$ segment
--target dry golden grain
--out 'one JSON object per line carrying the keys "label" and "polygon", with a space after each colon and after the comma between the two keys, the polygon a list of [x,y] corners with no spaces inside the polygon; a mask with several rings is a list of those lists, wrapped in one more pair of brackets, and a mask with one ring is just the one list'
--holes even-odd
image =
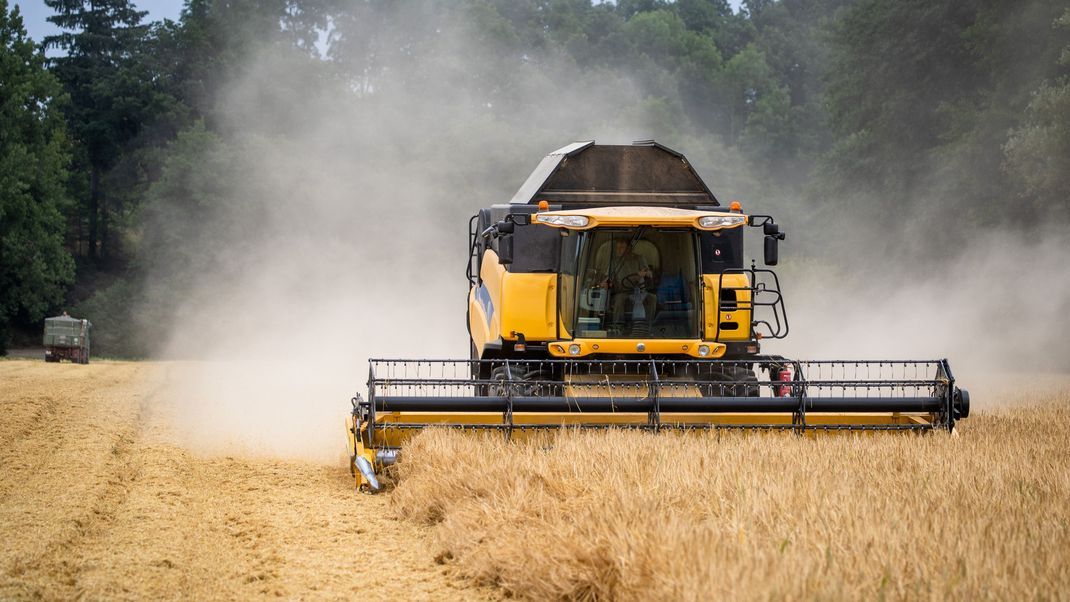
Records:
{"label": "dry golden grain", "polygon": [[801,438],[791,435],[656,435],[628,432],[562,432],[550,446],[505,442],[496,437],[477,438],[439,430],[422,433],[406,451],[391,502],[397,516],[431,527],[438,555],[460,574],[519,597],[618,600],[659,599],[981,599],[1064,599],[1070,589],[1070,394],[1062,390],[1007,409],[978,413],[963,422],[958,434]]}

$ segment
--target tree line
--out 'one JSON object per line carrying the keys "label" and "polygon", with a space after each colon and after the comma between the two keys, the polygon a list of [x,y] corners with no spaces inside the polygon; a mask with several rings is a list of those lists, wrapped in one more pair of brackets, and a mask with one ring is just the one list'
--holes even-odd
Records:
{"label": "tree line", "polygon": [[[606,124],[624,119],[679,145],[695,160],[738,180],[734,188],[801,200],[821,219],[845,210],[896,228],[905,212],[919,213],[934,249],[973,228],[1026,228],[1038,222],[1065,224],[1070,217],[1070,12],[1060,0],[746,0],[737,12],[724,0],[620,0],[609,4],[582,0],[362,0],[187,0],[179,19],[150,22],[131,0],[44,0],[61,32],[39,41],[28,38],[18,9],[0,0],[0,354],[10,340],[34,339],[43,316],[70,307],[109,327],[102,346],[110,354],[140,355],[150,350],[132,334],[131,321],[155,319],[138,308],[168,304],[168,294],[145,284],[166,267],[169,286],[213,266],[208,237],[226,238],[213,216],[232,198],[233,176],[249,153],[300,132],[309,116],[286,108],[312,102],[314,91],[326,92],[373,112],[382,100],[421,94],[467,108],[443,144],[469,132],[489,140],[526,137],[534,97],[544,91],[545,118],[572,110],[567,101],[603,94],[614,99]],[[226,87],[249,73],[267,53],[278,83],[254,99],[236,98]],[[531,166],[544,141],[532,132],[532,140],[495,162]],[[279,118],[243,121],[234,105],[244,101]],[[497,178],[498,168],[442,176],[459,182]]]}

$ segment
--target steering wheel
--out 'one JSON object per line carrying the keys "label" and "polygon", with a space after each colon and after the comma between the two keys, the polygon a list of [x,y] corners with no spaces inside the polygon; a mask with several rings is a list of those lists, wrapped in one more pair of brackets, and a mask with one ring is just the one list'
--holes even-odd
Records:
{"label": "steering wheel", "polygon": [[643,290],[645,287],[645,278],[637,272],[626,275],[621,278],[621,285],[624,290],[630,292],[638,288]]}

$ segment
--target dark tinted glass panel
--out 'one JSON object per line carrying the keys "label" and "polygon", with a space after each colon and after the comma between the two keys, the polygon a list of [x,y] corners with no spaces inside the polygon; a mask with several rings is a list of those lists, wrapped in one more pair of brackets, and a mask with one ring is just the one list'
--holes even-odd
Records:
{"label": "dark tinted glass panel", "polygon": [[559,264],[561,234],[559,229],[542,225],[533,224],[525,226],[516,226],[514,232],[514,262],[507,268],[513,272],[556,272]]}
{"label": "dark tinted glass panel", "polygon": [[741,268],[743,264],[742,251],[742,242],[743,228],[734,228],[726,230],[709,232],[701,232],[700,241],[702,256],[702,273],[718,273],[730,268]]}

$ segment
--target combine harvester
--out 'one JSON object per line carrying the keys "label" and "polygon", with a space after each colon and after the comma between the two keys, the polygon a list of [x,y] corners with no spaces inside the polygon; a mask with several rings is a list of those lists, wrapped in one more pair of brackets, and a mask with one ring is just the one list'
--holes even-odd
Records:
{"label": "combine harvester", "polygon": [[744,230],[750,227],[762,231],[765,266],[776,266],[783,233],[770,215],[744,213],[738,201],[723,207],[683,155],[651,141],[625,145],[571,144],[546,156],[509,203],[483,209],[469,221],[468,318],[471,360],[372,359],[366,399],[357,396],[347,425],[353,472],[360,488],[378,490],[378,473],[393,462],[408,439],[425,427],[436,426],[476,431],[498,431],[513,439],[560,428],[710,431],[719,429],[780,430],[797,432],[950,430],[969,413],[969,393],[957,387],[947,360],[804,361],[761,353],[762,342],[787,336],[788,324],[778,278],[772,270],[744,265]]}

